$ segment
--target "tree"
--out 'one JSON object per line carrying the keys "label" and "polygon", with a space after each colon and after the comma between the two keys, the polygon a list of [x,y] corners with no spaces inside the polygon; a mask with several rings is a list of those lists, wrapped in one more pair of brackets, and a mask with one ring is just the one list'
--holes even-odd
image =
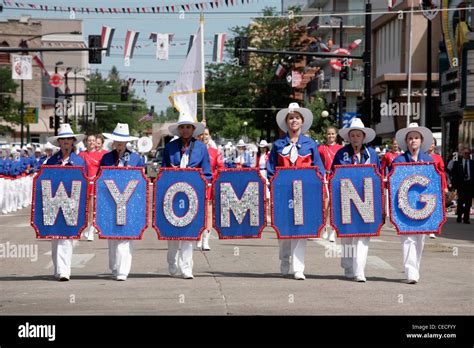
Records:
{"label": "tree", "polygon": [[[12,73],[10,67],[4,67],[0,69],[0,116],[7,122],[13,124],[20,124],[20,103],[15,101],[13,97],[15,94],[18,86],[15,82],[11,77]],[[13,128],[7,125],[1,125],[0,130],[3,131],[12,132]]]}
{"label": "tree", "polygon": [[[121,102],[120,97],[120,88],[123,83],[115,66],[113,66],[106,79],[97,71],[91,74],[90,79],[87,83],[88,99],[89,102],[94,102],[98,105],[107,105],[109,110],[101,111],[96,111],[95,119],[95,123],[89,122],[86,124],[86,119],[78,120],[82,128],[87,130],[88,133],[96,133],[109,132],[114,129],[118,122],[128,124],[131,133],[139,133],[150,125],[145,122],[140,123],[138,120],[148,112],[146,101],[142,99],[137,98],[133,89],[129,93],[129,98],[130,102]],[[112,95],[101,95],[102,94],[116,93]]]}
{"label": "tree", "polygon": [[310,130],[311,137],[316,140],[320,143],[324,142],[324,130],[329,126],[336,126],[335,121],[326,116],[326,118],[322,117],[322,112],[329,109],[321,92],[317,92],[315,96],[311,98],[309,103],[305,106],[313,113],[313,121],[312,126]]}

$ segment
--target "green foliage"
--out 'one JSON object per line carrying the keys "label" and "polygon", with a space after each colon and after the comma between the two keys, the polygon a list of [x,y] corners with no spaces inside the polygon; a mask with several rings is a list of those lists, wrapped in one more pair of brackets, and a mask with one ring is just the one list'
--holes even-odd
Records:
{"label": "green foliage", "polygon": [[[124,82],[120,80],[119,73],[114,65],[106,79],[97,71],[90,75],[90,79],[87,84],[87,91],[91,95],[87,97],[88,102],[94,102],[98,105],[108,105],[108,111],[96,111],[96,118],[95,123],[88,122],[87,127],[87,133],[94,133],[110,132],[114,129],[117,123],[127,123],[132,134],[138,133],[151,126],[152,121],[144,122],[137,121],[148,112],[148,108],[144,99],[138,99],[133,90],[129,90],[129,102],[122,102],[120,99],[120,87]],[[84,120],[78,120],[84,130],[86,125]],[[115,93],[115,95],[100,95],[100,93]],[[132,104],[136,104],[136,111],[132,111]]]}
{"label": "green foliage", "polygon": [[[0,117],[5,121],[12,124],[20,124],[20,116],[19,112],[20,108],[20,103],[14,100],[14,96],[19,85],[11,78],[11,69],[8,65],[8,67],[2,67],[0,70]],[[10,126],[6,125],[0,127],[0,131],[11,131],[13,130]]]}
{"label": "green foliage", "polygon": [[329,118],[322,118],[321,113],[325,110],[327,110],[327,106],[324,98],[321,92],[317,92],[313,99],[308,103],[305,107],[312,111],[313,115],[313,122],[312,126],[310,130],[311,137],[316,140],[320,143],[324,143],[324,137],[325,129],[329,126],[338,126]]}

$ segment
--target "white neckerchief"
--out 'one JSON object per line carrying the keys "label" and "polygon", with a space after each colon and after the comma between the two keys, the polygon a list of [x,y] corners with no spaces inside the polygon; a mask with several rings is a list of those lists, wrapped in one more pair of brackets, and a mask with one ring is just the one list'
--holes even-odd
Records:
{"label": "white neckerchief", "polygon": [[297,144],[295,143],[290,143],[290,144],[283,148],[282,153],[283,156],[285,156],[289,154],[291,164],[295,164],[298,158],[298,151]]}

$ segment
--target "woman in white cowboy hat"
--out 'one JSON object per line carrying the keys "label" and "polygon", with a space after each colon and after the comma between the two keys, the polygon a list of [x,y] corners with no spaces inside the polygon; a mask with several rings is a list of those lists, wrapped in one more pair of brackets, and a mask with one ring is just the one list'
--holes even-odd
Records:
{"label": "woman in white cowboy hat", "polygon": [[[375,164],[380,173],[380,162],[377,154],[373,148],[365,146],[375,138],[376,134],[374,130],[365,126],[360,118],[354,118],[351,122],[349,127],[340,130],[339,134],[345,141],[350,143],[338,151],[335,156],[332,166],[332,172],[335,165],[365,164]],[[348,278],[353,278],[358,282],[366,282],[365,269],[367,259],[370,237],[353,237],[351,238],[342,238],[343,249],[344,253],[341,259],[341,265],[344,270],[344,275]],[[346,247],[351,244],[351,248]]]}
{"label": "woman in white cowboy hat", "polygon": [[[118,122],[116,127],[112,133],[103,133],[104,137],[113,141],[112,147],[113,151],[104,154],[100,162],[100,167],[105,166],[113,166],[122,167],[133,166],[144,167],[145,165],[140,157],[137,153],[131,152],[127,149],[127,143],[139,139],[136,137],[130,136],[128,124]],[[132,256],[133,240],[118,240],[108,239],[109,253],[109,266],[113,275],[117,281],[125,281],[130,271],[132,262]]]}
{"label": "woman in white cowboy hat", "polygon": [[[272,148],[267,166],[267,174],[269,180],[274,175],[276,166],[292,167],[297,166],[305,167],[312,166],[317,166],[321,175],[325,176],[325,170],[320,158],[317,145],[314,140],[303,135],[311,127],[313,119],[313,113],[308,109],[299,107],[298,103],[291,103],[288,108],[283,109],[278,112],[276,118],[277,123],[280,129],[287,134],[274,142]],[[293,276],[297,280],[304,280],[304,260],[305,256],[307,239],[303,238],[301,239],[280,239],[279,242],[280,249],[279,256],[281,262],[280,267],[281,272],[284,276],[289,274],[291,264]]]}
{"label": "woman in white cowboy hat", "polygon": [[266,180],[267,176],[267,164],[269,159],[270,151],[270,146],[266,140],[263,139],[259,142],[258,147],[258,151],[257,158],[255,166],[260,169],[260,173]]}
{"label": "woman in white cowboy hat", "polygon": [[[48,159],[45,165],[78,166],[83,166],[86,172],[86,165],[84,160],[75,154],[73,149],[75,144],[83,139],[85,135],[79,134],[74,134],[69,124],[61,124],[58,131],[58,135],[48,138],[48,140],[51,144],[60,148],[59,152]],[[71,264],[73,249],[73,239],[52,239],[52,256],[54,268],[54,276],[60,281],[68,281],[71,273]]]}
{"label": "woman in white cowboy hat", "polygon": [[[398,130],[395,136],[399,146],[405,152],[394,159],[392,163],[419,162],[434,162],[433,158],[426,153],[433,143],[433,136],[431,131],[425,127],[421,127],[416,123],[410,123],[408,127]],[[425,237],[424,233],[414,235],[400,235],[403,251],[404,269],[408,284],[415,284],[419,281],[420,275],[420,266]]]}
{"label": "woman in white cowboy hat", "polygon": [[252,166],[251,156],[250,155],[247,151],[247,144],[242,140],[244,139],[240,139],[236,146],[237,150],[237,157],[236,157],[234,162],[237,168],[248,168]]}
{"label": "woman in white cowboy hat", "polygon": [[[199,122],[195,122],[193,117],[186,113],[180,113],[178,122],[169,126],[169,131],[173,135],[180,137],[176,140],[170,142],[165,146],[162,167],[187,168],[202,168],[202,172],[206,179],[210,182],[212,178],[212,174],[207,146],[194,138],[203,133],[205,127],[203,123]],[[171,276],[176,276],[180,270],[184,279],[194,279],[192,271],[193,265],[193,250],[196,244],[196,241],[178,240],[168,240],[168,248],[167,259],[169,272]]]}

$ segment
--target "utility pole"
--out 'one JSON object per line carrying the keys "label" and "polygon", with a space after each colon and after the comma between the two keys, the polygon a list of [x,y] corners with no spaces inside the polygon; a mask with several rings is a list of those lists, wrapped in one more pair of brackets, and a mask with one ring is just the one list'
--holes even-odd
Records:
{"label": "utility pole", "polygon": [[364,109],[369,115],[365,115],[370,122],[365,126],[369,127],[371,126],[372,114],[372,105],[371,82],[371,28],[372,18],[371,16],[372,6],[369,0],[365,7],[366,16],[365,17],[365,50],[363,55],[364,69],[364,101],[365,105]]}

